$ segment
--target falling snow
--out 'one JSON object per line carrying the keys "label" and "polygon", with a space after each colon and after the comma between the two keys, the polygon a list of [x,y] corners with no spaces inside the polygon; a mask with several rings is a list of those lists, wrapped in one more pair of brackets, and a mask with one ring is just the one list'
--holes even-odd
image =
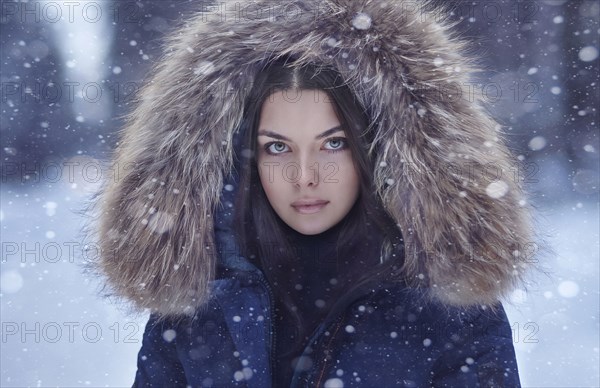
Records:
{"label": "falling snow", "polygon": [[580,50],[578,55],[581,60],[585,62],[590,62],[595,60],[598,58],[598,54],[599,52],[597,48],[593,46],[586,46]]}
{"label": "falling snow", "polygon": [[201,61],[196,67],[194,71],[194,74],[199,75],[208,75],[215,71],[215,66],[212,62],[208,61]]}
{"label": "falling snow", "polygon": [[542,136],[536,136],[531,139],[528,144],[529,148],[534,151],[538,151],[543,149],[546,145],[546,139]]}
{"label": "falling snow", "polygon": [[507,183],[501,180],[490,183],[486,188],[486,194],[492,198],[497,199],[503,197],[507,193],[509,188]]}
{"label": "falling snow", "polygon": [[343,380],[342,380],[339,378],[332,378],[325,381],[324,386],[326,388],[343,388],[344,386]]}
{"label": "falling snow", "polygon": [[10,271],[3,272],[0,277],[1,280],[0,285],[0,289],[3,293],[7,293],[9,294],[19,292],[23,286],[24,280],[22,276],[18,271],[14,270],[8,270]]}
{"label": "falling snow", "polygon": [[371,26],[372,22],[371,18],[368,14],[362,13],[358,13],[352,20],[352,24],[356,29],[361,30],[368,30]]}
{"label": "falling snow", "polygon": [[165,330],[162,335],[163,339],[167,342],[171,342],[176,338],[176,334],[175,330],[169,329],[170,330]]}
{"label": "falling snow", "polygon": [[578,295],[579,291],[579,287],[577,283],[573,281],[569,280],[565,280],[565,281],[560,282],[557,289],[558,293],[563,297],[568,298],[572,298]]}
{"label": "falling snow", "polygon": [[[482,187],[458,186],[449,192],[455,201],[477,201],[481,189],[492,199],[505,199],[516,175],[522,177],[531,196],[518,199],[518,206],[540,206],[547,223],[539,226],[539,233],[547,233],[558,255],[539,258],[552,274],[537,278],[531,289],[512,291],[505,306],[510,320],[523,386],[598,386],[598,297],[599,245],[597,203],[599,189],[598,166],[600,143],[598,136],[598,33],[599,1],[537,1],[532,23],[525,22],[529,8],[507,8],[491,23],[493,7],[475,16],[463,15],[469,36],[480,36],[487,43],[479,48],[491,55],[484,61],[492,73],[482,86],[498,85],[502,93],[496,98],[493,87],[484,90],[492,112],[503,124],[500,130],[510,147],[517,150],[524,167]],[[80,272],[86,253],[92,256],[98,247],[92,242],[85,248],[76,245],[82,220],[75,212],[87,197],[91,182],[70,179],[66,168],[58,179],[29,173],[2,183],[0,210],[3,246],[0,286],[3,320],[23,323],[30,329],[35,323],[72,322],[101,326],[103,335],[98,342],[87,342],[79,338],[74,342],[22,341],[20,333],[3,341],[2,383],[13,386],[131,386],[147,314],[134,318],[94,295],[95,280]],[[24,95],[3,95],[2,129],[3,133],[2,157],[8,167],[25,163],[25,168],[65,156],[64,163],[95,164],[115,146],[116,118],[124,116],[142,77],[160,54],[155,44],[184,12],[178,6],[166,7],[160,2],[134,2],[132,12],[113,15],[107,9],[100,23],[24,23],[7,15],[2,24],[3,68],[4,84],[25,84]],[[325,37],[326,48],[344,47],[340,57],[368,85],[375,78],[361,75],[355,52],[349,49],[355,37],[382,41],[387,37],[378,35],[378,20],[361,11],[342,22],[350,34]],[[142,223],[148,233],[164,235],[176,226],[177,218],[160,206],[149,208]],[[449,52],[429,59],[422,67],[443,77],[463,77],[464,71]],[[236,383],[257,378],[250,358],[233,350],[240,363],[229,372]],[[338,368],[324,387],[361,386],[361,376],[349,369]],[[215,73],[219,63],[198,59],[185,68],[198,79]],[[391,157],[377,166],[385,170],[385,183],[404,191],[404,187],[389,175],[399,162]],[[169,196],[192,196],[193,188],[155,182]],[[386,343],[405,341],[399,327],[381,332]],[[476,355],[464,353],[460,370],[466,374],[475,370]],[[102,100],[90,104],[92,93],[81,90],[83,85],[102,85]],[[436,110],[414,107],[410,113],[428,121]],[[184,57],[197,58],[202,42],[193,47],[181,46]],[[165,326],[161,338],[168,343],[176,341],[177,332]],[[370,45],[368,54],[384,57],[386,45]],[[341,326],[345,337],[357,338],[356,325]],[[527,247],[518,247],[511,256],[517,261],[527,257]],[[497,141],[478,142],[481,152],[493,151]],[[359,306],[355,314],[367,317],[370,306]],[[42,92],[60,91],[62,98],[53,100]],[[402,46],[395,43],[388,49],[402,56]],[[227,324],[237,325],[246,316],[241,313]],[[270,318],[255,311],[256,322],[265,322]],[[424,347],[435,345],[430,338],[419,339]],[[216,385],[212,378],[205,377],[202,386]],[[323,299],[314,299],[315,308],[325,307]],[[119,341],[114,341],[115,323],[119,323]],[[135,330],[123,331],[123,323],[132,323]],[[131,286],[144,290],[151,284],[141,283]],[[134,23],[119,19],[139,15]],[[462,97],[471,104],[466,87]],[[231,192],[236,188],[226,184],[224,191]],[[135,331],[131,343],[123,340]],[[140,355],[143,362],[153,355]],[[176,264],[173,270],[186,270]],[[70,91],[72,82],[80,84]]]}

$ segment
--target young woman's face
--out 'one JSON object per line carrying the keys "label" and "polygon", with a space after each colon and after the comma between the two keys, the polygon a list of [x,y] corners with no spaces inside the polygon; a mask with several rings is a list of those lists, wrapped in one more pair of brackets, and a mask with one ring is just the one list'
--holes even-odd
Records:
{"label": "young woman's face", "polygon": [[285,91],[277,91],[265,100],[261,110],[261,117],[258,128],[257,149],[258,171],[262,186],[273,209],[286,224],[298,232],[307,235],[317,234],[327,230],[343,219],[357,200],[359,193],[359,178],[346,137],[333,108],[333,102],[323,90],[292,90]]}

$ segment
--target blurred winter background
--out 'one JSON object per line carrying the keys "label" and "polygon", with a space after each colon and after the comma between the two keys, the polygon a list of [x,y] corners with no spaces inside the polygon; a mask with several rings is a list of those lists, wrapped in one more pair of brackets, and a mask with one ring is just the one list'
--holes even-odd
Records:
{"label": "blurred winter background", "polygon": [[[161,38],[180,20],[207,3],[196,1],[2,1],[0,25],[1,57],[1,232],[2,248],[0,301],[2,329],[0,386],[131,386],[136,368],[136,357],[147,316],[132,317],[97,296],[97,283],[81,273],[81,265],[89,254],[79,236],[85,220],[77,213],[85,199],[109,173],[99,168],[115,145],[117,129],[150,65],[158,58]],[[529,200],[538,207],[539,232],[547,237],[557,254],[538,257],[550,271],[550,277],[538,277],[531,289],[516,291],[506,306],[512,326],[523,387],[599,387],[599,134],[598,130],[600,2],[578,0],[496,1],[452,1],[454,12],[440,16],[460,20],[460,34],[473,41],[473,49],[482,55],[485,68],[477,85],[464,86],[462,99],[473,93],[484,93],[494,115],[507,127],[509,145],[526,168],[518,170],[531,195]],[[420,12],[414,1],[405,1],[407,12]]]}

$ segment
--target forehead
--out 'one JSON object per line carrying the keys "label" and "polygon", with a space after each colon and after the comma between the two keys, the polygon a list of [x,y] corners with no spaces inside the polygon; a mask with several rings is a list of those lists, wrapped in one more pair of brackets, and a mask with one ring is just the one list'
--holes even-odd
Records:
{"label": "forehead", "polygon": [[281,133],[290,136],[295,135],[297,136],[305,134],[309,135],[322,132],[339,124],[340,122],[335,112],[335,107],[334,102],[325,91],[321,90],[293,89],[273,92],[264,102],[261,108],[259,130],[264,129]]}

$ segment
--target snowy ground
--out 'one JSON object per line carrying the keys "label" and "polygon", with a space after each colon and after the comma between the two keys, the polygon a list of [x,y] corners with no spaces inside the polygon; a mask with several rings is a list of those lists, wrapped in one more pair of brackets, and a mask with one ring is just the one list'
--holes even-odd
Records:
{"label": "snowy ground", "polygon": [[[81,273],[82,249],[78,234],[83,221],[74,211],[80,208],[84,192],[59,183],[53,187],[46,186],[42,191],[15,192],[4,186],[1,192],[2,249],[0,306],[2,323],[1,386],[63,386],[118,387],[131,386],[136,371],[136,359],[147,317],[129,317],[95,295],[96,287]],[[544,210],[554,237],[551,241],[558,255],[545,263],[552,273],[549,278],[539,278],[538,284],[527,293],[517,292],[506,307],[512,325],[523,387],[599,387],[599,329],[598,316],[599,240],[598,203],[565,203],[561,208]]]}
{"label": "snowy ground", "polygon": [[513,330],[513,338],[521,374],[521,381],[524,387],[600,387],[599,356],[599,263],[600,259],[598,203],[585,203],[565,202],[559,209],[542,209],[547,218],[548,226],[554,237],[550,242],[556,251],[556,257],[543,263],[550,273],[548,277],[538,277],[538,282],[528,293],[516,292],[512,299],[512,304],[505,305]]}
{"label": "snowy ground", "polygon": [[136,358],[147,316],[136,319],[127,316],[97,296],[97,287],[83,275],[81,266],[84,256],[82,245],[78,238],[82,220],[75,212],[81,205],[82,192],[59,185],[49,190],[21,193],[1,191],[2,222],[1,307],[2,333],[1,386],[57,386],[120,387],[131,386],[136,370]]}

